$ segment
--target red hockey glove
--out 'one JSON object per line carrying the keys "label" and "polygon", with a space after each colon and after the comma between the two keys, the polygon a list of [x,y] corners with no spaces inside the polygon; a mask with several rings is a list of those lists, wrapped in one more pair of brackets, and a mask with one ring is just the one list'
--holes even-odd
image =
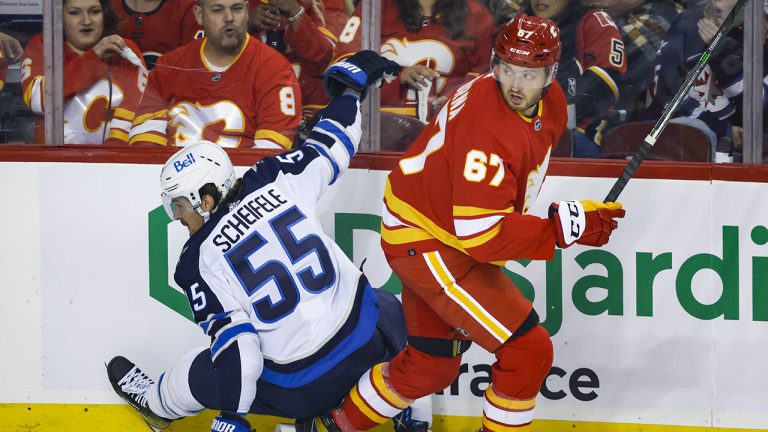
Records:
{"label": "red hockey glove", "polygon": [[554,219],[557,238],[557,245],[562,248],[566,248],[575,242],[586,246],[602,246],[607,243],[611,234],[618,226],[617,218],[624,218],[625,212],[620,203],[603,203],[592,201],[562,201],[558,203],[552,203],[549,210],[550,218]]}

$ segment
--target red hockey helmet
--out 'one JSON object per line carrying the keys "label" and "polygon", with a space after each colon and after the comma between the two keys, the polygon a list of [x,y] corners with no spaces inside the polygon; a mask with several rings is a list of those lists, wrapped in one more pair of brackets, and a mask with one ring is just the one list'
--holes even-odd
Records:
{"label": "red hockey helmet", "polygon": [[501,61],[518,66],[539,67],[552,67],[555,71],[560,55],[560,31],[556,24],[551,20],[534,16],[529,16],[523,13],[518,13],[497,36],[493,52],[493,63]]}

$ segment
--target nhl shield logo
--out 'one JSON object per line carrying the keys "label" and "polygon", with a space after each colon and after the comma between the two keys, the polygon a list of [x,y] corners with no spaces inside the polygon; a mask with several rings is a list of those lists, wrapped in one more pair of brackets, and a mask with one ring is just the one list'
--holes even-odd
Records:
{"label": "nhl shield logo", "polygon": [[214,82],[218,82],[221,78],[221,74],[219,73],[217,73],[212,76],[212,81]]}
{"label": "nhl shield logo", "polygon": [[536,118],[534,122],[534,127],[535,131],[540,131],[542,127],[542,123],[540,118]]}

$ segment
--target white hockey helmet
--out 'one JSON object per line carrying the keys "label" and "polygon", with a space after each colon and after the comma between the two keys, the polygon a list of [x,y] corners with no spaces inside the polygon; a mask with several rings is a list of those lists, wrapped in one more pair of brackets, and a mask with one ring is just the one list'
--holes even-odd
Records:
{"label": "white hockey helmet", "polygon": [[165,209],[171,219],[178,219],[180,215],[174,213],[180,197],[187,198],[193,209],[205,218],[206,214],[201,208],[200,188],[209,183],[213,183],[221,193],[223,198],[234,184],[236,179],[232,163],[227,154],[220,146],[208,141],[201,141],[183,148],[176,153],[166,162],[161,171],[160,181],[162,201]]}

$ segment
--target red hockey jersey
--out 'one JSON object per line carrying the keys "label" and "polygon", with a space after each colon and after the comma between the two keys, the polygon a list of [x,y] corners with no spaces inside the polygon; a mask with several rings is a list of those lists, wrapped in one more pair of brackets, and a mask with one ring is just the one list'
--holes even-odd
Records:
{"label": "red hockey jersey", "polygon": [[310,117],[318,110],[326,105],[330,101],[324,89],[322,77],[325,71],[333,60],[336,41],[336,36],[323,26],[323,19],[308,13],[303,17],[295,32],[289,24],[285,34],[285,41],[289,48],[289,52],[285,55],[291,62],[298,79],[302,94],[303,111]]}
{"label": "red hockey jersey", "polygon": [[[425,18],[424,25],[416,34],[408,32],[404,24],[398,17],[398,12],[393,0],[382,0],[381,54],[405,67],[423,63],[441,74],[436,83],[436,94],[449,96],[458,86],[480,74],[488,72],[492,45],[493,21],[487,9],[474,0],[467,0],[468,11],[464,26],[469,38],[451,39],[443,24],[433,18]],[[381,88],[381,105],[406,109],[388,109],[384,111],[415,115],[416,92],[407,86],[401,86],[398,79]]]}
{"label": "red hockey jersey", "polygon": [[159,57],[203,35],[202,27],[198,25],[193,12],[193,6],[197,0],[163,0],[155,11],[144,13],[134,11],[122,0],[112,0],[112,6],[121,19],[118,29],[120,36],[134,40],[140,48],[146,62],[151,69]]}
{"label": "red hockey jersey", "polygon": [[399,255],[452,248],[465,252],[480,262],[495,262],[521,258],[547,259],[552,257],[556,240],[555,228],[552,221],[525,214],[537,197],[545,178],[551,152],[565,129],[567,120],[565,98],[560,85],[553,83],[544,98],[539,102],[537,114],[532,120],[509,108],[503,98],[494,77],[489,73],[461,86],[405,153],[389,176],[384,193],[385,208],[382,223],[382,245],[386,254]]}
{"label": "red hockey jersey", "polygon": [[[132,64],[120,56],[113,56],[104,61],[91,49],[82,54],[78,54],[65,43],[64,48],[64,144],[99,144],[126,145],[128,141],[128,136],[137,106],[147,83],[147,71]],[[23,99],[27,105],[36,115],[35,142],[44,143],[44,62],[43,35],[35,35],[27,45],[22,64],[22,77]],[[137,53],[139,49],[132,41],[126,39],[125,44]]]}
{"label": "red hockey jersey", "polygon": [[203,54],[207,39],[197,40],[163,56],[151,72],[147,88],[139,106],[130,136],[130,144],[184,146],[203,139],[215,142],[224,147],[289,148],[300,120],[301,96],[295,74],[284,56],[248,35],[242,51],[228,68],[216,68],[208,64]]}

